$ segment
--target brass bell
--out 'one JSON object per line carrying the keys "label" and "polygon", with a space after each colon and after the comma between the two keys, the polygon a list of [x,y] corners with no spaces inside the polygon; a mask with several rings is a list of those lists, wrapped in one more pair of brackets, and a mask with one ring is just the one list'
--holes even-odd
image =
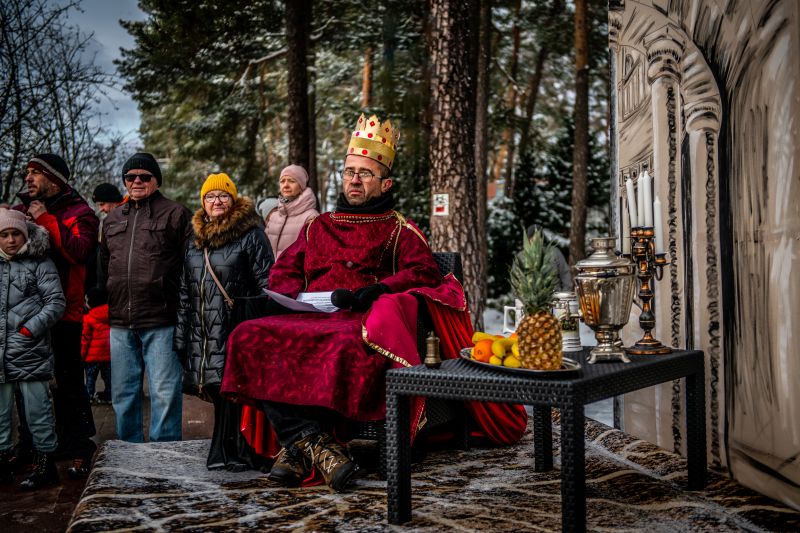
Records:
{"label": "brass bell", "polygon": [[429,368],[439,368],[441,365],[441,359],[439,349],[439,338],[437,337],[431,332],[426,341],[426,354],[424,360],[425,366]]}

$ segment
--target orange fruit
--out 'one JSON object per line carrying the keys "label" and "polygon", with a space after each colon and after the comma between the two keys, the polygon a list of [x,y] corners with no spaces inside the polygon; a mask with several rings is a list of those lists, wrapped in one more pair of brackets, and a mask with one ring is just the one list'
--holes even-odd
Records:
{"label": "orange fruit", "polygon": [[477,342],[473,348],[472,353],[472,358],[478,361],[483,362],[489,362],[489,360],[493,355],[491,347],[492,347],[493,341],[488,339]]}

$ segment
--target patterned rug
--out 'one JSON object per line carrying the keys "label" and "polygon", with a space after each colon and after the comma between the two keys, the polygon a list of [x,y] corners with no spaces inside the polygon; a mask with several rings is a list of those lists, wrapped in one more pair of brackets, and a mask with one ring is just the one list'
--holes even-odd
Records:
{"label": "patterned rug", "polygon": [[[209,441],[137,444],[109,441],[104,445],[67,531],[73,533],[126,530],[191,532],[265,530],[364,532],[393,530],[426,531],[561,531],[558,441],[560,428],[554,425],[554,470],[547,473],[534,473],[531,432],[515,447],[432,452],[414,467],[412,478],[413,520],[401,527],[386,522],[386,484],[372,471],[359,478],[348,493],[336,494],[323,487],[288,489],[274,487],[259,473],[208,472],[204,466]],[[587,418],[586,464],[587,486],[587,530],[615,532],[638,531],[661,532],[800,531],[800,513],[745,488],[717,473],[711,472],[709,485],[704,491],[686,492],[686,464],[683,458]]]}

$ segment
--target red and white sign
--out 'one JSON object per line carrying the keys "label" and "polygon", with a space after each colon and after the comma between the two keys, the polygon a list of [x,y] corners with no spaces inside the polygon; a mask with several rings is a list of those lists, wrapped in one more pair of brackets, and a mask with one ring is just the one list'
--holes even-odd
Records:
{"label": "red and white sign", "polygon": [[433,216],[449,216],[449,194],[433,194]]}

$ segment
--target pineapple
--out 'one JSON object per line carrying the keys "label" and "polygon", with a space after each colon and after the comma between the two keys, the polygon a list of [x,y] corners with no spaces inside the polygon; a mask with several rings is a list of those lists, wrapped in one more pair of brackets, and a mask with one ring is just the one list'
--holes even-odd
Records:
{"label": "pineapple", "polygon": [[514,259],[510,274],[511,287],[517,298],[522,302],[525,313],[516,330],[518,340],[519,358],[522,368],[542,370],[556,370],[562,367],[562,338],[559,320],[550,313],[552,296],[557,287],[557,276],[551,258],[552,246],[545,245],[543,235],[539,229],[529,240],[524,236],[525,243],[522,251]]}

